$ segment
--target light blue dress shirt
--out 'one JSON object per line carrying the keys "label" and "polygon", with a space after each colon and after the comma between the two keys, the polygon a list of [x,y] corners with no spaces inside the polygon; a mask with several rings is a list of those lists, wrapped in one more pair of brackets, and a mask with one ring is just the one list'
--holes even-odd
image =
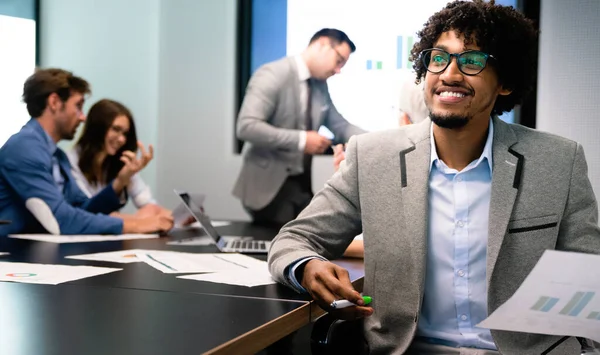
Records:
{"label": "light blue dress shirt", "polygon": [[482,155],[461,171],[450,168],[438,157],[432,127],[431,140],[431,161],[429,181],[429,206],[427,267],[424,291],[424,297],[418,327],[417,335],[428,338],[431,342],[458,347],[472,347],[496,350],[496,347],[489,330],[475,327],[488,316],[486,268],[489,212],[492,176],[492,156],[493,124],[491,119],[487,138]]}

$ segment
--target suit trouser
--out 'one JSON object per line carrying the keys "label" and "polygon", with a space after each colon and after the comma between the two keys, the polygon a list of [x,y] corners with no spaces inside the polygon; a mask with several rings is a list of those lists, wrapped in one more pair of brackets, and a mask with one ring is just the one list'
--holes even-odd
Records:
{"label": "suit trouser", "polygon": [[313,196],[311,185],[311,173],[310,172],[288,177],[272,201],[267,206],[260,210],[253,210],[244,206],[244,207],[252,217],[253,221],[258,224],[274,225],[281,226],[296,218],[299,213],[309,204]]}
{"label": "suit trouser", "polygon": [[419,339],[420,338],[415,338],[409,348],[405,354],[408,355],[498,355],[499,352],[492,350],[483,349],[467,348],[459,348],[436,344],[431,344]]}

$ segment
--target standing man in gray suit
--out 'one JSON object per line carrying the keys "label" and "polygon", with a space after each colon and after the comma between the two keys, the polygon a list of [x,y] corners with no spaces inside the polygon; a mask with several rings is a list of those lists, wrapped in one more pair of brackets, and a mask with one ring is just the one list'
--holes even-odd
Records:
{"label": "standing man in gray suit", "polygon": [[[597,202],[587,175],[587,165],[581,145],[563,138],[499,120],[496,116],[510,110],[523,99],[535,81],[537,34],[530,22],[514,9],[481,0],[452,2],[426,22],[411,53],[418,79],[424,80],[424,96],[430,115],[424,122],[389,131],[369,133],[352,138],[346,151],[346,162],[297,218],[283,227],[273,243],[269,255],[269,270],[277,280],[299,291],[308,291],[320,306],[342,318],[364,318],[364,335],[372,354],[541,354],[561,337],[484,329],[475,326],[511,297],[546,250],[551,249],[600,254]],[[328,261],[341,255],[354,237],[362,231],[364,235],[365,261],[364,293],[374,298],[368,308],[351,284],[346,270]],[[552,354],[579,354],[580,346],[576,338],[569,338],[553,350]],[[335,311],[329,305],[336,299],[346,299],[358,305]]]}
{"label": "standing man in gray suit", "polygon": [[356,48],[354,44],[341,30],[325,28],[314,34],[305,50],[298,56],[288,57],[266,64],[259,68],[250,79],[238,117],[237,128],[237,137],[248,143],[242,168],[232,193],[240,200],[255,222],[281,225],[295,218],[308,204],[313,196],[311,181],[311,164],[313,155],[322,154],[333,142],[318,134],[317,129],[324,124],[335,136],[335,143],[344,143],[352,136],[365,131],[347,122],[336,109],[330,97],[326,81],[329,77],[338,74]]}

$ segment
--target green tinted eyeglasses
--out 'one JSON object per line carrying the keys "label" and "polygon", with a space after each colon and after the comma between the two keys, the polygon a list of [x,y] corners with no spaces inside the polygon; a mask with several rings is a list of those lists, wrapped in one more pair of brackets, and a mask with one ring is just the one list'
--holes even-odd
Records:
{"label": "green tinted eyeglasses", "polygon": [[488,59],[495,59],[493,56],[477,50],[469,50],[459,53],[450,53],[442,49],[436,48],[430,48],[422,51],[420,55],[424,65],[429,72],[437,74],[443,72],[450,64],[452,57],[455,57],[457,62],[458,68],[463,74],[471,76],[479,74],[486,66]]}

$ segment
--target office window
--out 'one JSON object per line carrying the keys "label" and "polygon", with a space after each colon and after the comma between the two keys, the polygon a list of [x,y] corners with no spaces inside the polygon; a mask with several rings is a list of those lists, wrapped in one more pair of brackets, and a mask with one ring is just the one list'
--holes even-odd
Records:
{"label": "office window", "polygon": [[35,68],[37,51],[36,44],[36,29],[38,2],[34,0],[0,0],[0,54],[0,102],[0,146],[4,144],[9,137],[20,129],[22,125],[30,118],[21,99],[23,84],[26,78],[32,74]]}

